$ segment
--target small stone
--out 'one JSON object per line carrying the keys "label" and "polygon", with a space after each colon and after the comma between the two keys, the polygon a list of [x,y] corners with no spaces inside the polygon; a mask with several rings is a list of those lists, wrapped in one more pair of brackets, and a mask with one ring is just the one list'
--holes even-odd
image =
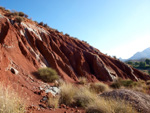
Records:
{"label": "small stone", "polygon": [[40,95],[40,91],[34,91],[35,94]]}
{"label": "small stone", "polygon": [[71,107],[71,111],[74,111],[73,107],[72,109]]}
{"label": "small stone", "polygon": [[42,104],[39,104],[40,107],[46,109],[47,108],[46,105]]}
{"label": "small stone", "polygon": [[46,97],[46,95],[45,91],[41,90],[43,91],[40,91],[40,95],[44,97],[45,95]]}
{"label": "small stone", "polygon": [[75,112],[80,113],[80,110],[76,110]]}
{"label": "small stone", "polygon": [[66,105],[66,109],[69,109],[68,105],[67,107]]}
{"label": "small stone", "polygon": [[66,105],[65,104],[61,104],[61,108],[66,108]]}
{"label": "small stone", "polygon": [[49,110],[54,110],[51,108],[49,108]]}
{"label": "small stone", "polygon": [[10,71],[14,74],[16,74],[16,76],[19,72],[19,71],[12,67],[11,67]]}

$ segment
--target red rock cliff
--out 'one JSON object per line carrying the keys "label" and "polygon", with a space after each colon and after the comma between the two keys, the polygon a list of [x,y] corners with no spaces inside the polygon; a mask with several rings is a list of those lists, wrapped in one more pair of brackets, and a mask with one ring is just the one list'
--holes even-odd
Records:
{"label": "red rock cliff", "polygon": [[[52,29],[47,29],[27,19],[19,24],[6,17],[1,14],[0,17],[0,67],[1,79],[5,79],[14,80],[23,79],[29,75],[33,77],[32,74],[34,72],[39,68],[47,66],[56,69],[60,76],[64,79],[70,81],[77,81],[78,77],[82,76],[86,77],[91,81],[98,81],[96,80],[105,81],[111,81],[117,77],[128,78],[135,80],[141,79],[145,80],[150,79],[149,76],[131,67],[120,61],[110,57],[102,53],[97,49],[84,42],[74,38],[67,36],[69,35],[64,35],[56,30]],[[12,72],[12,68],[18,70],[18,75],[14,77]]]}

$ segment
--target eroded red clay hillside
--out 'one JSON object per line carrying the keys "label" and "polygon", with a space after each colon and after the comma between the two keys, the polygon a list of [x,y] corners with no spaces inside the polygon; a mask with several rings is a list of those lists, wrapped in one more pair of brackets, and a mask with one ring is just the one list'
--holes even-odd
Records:
{"label": "eroded red clay hillside", "polygon": [[97,80],[108,82],[118,77],[135,80],[141,79],[146,80],[150,79],[149,76],[127,65],[120,61],[110,57],[102,53],[97,49],[84,42],[74,38],[67,35],[64,35],[56,30],[52,29],[47,29],[30,20],[26,18],[24,20],[21,24],[15,22],[13,18],[9,18],[3,15],[6,13],[1,11],[0,14],[0,71],[1,75],[0,80],[6,83],[11,84],[16,88],[16,85],[19,91],[26,92],[21,94],[28,97],[31,95],[33,96],[29,99],[29,102],[37,101],[37,104],[39,104],[40,96],[33,94],[40,89],[38,87],[43,87],[48,84],[42,82],[42,81],[37,79],[34,74],[39,68],[48,66],[54,68],[65,81],[74,82],[78,81],[78,77],[82,76],[86,77],[90,81],[99,81]]}

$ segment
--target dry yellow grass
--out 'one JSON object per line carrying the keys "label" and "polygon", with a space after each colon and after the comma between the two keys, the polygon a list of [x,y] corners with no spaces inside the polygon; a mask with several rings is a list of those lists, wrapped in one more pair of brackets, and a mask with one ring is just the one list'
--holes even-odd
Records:
{"label": "dry yellow grass", "polygon": [[55,96],[57,97],[49,97],[48,100],[48,106],[52,108],[58,108],[59,104],[59,96]]}
{"label": "dry yellow grass", "polygon": [[132,107],[129,103],[125,103],[125,102],[121,100],[117,100],[109,99],[105,100],[104,98],[99,98],[101,99],[98,99],[88,104],[86,108],[86,113],[137,113]]}
{"label": "dry yellow grass", "polygon": [[59,103],[62,104],[69,105],[73,104],[74,100],[74,97],[78,91],[76,87],[72,84],[70,83],[65,83],[65,82],[60,86],[60,90],[61,90],[59,95],[60,95]]}
{"label": "dry yellow grass", "polygon": [[83,84],[83,85],[87,84],[87,78],[83,77],[79,77],[79,84]]}
{"label": "dry yellow grass", "polygon": [[[85,85],[78,87],[78,88],[73,85],[74,84],[68,83],[63,82],[61,86],[60,87],[61,91],[58,97],[56,98],[53,97],[49,99],[49,103],[48,101],[50,107],[57,108],[58,106],[58,104],[63,104],[71,106],[71,105],[85,108],[87,113],[137,113],[132,107],[129,103],[123,101],[118,99],[116,100],[115,100],[108,98],[107,99],[99,96],[97,93],[98,92],[102,92],[108,90],[109,88],[108,86],[102,83],[94,83],[95,86],[92,86],[93,89],[93,87],[96,89],[92,90],[91,91],[91,86]],[[94,91],[95,90],[97,91]]]}
{"label": "dry yellow grass", "polygon": [[85,107],[90,103],[98,99],[98,95],[95,95],[97,94],[92,92],[86,87],[81,87],[78,91],[74,97],[75,103],[77,106],[81,107]]}
{"label": "dry yellow grass", "polygon": [[16,92],[11,89],[13,88],[5,87],[2,85],[0,85],[0,113],[24,113],[25,111],[25,105],[21,98],[18,96]]}
{"label": "dry yellow grass", "polygon": [[98,83],[91,83],[90,86],[90,90],[96,93],[100,93],[101,91],[101,93],[109,90],[110,89],[108,85],[101,82],[96,82]]}

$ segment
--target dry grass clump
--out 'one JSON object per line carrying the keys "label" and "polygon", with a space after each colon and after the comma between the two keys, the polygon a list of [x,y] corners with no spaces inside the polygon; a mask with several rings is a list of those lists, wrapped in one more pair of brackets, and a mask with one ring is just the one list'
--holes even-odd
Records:
{"label": "dry grass clump", "polygon": [[122,87],[122,88],[126,88],[138,91],[142,92],[147,93],[149,89],[149,87],[145,81],[141,80],[137,81],[133,81],[129,79],[124,80],[120,78],[117,79],[117,80],[113,82],[110,86],[113,88],[118,89]]}
{"label": "dry grass clump", "polygon": [[48,106],[52,108],[58,108],[59,104],[59,96],[55,96],[57,97],[48,97]]}
{"label": "dry grass clump", "polygon": [[114,113],[112,112],[113,110],[111,108],[111,107],[105,99],[101,98],[99,99],[98,99],[88,104],[86,108],[86,113]]}
{"label": "dry grass clump", "polygon": [[112,110],[113,110],[113,113],[137,113],[137,111],[128,103],[124,101],[118,99],[118,100],[109,99],[107,100],[109,105],[110,105]]}
{"label": "dry grass clump", "polygon": [[130,104],[126,102],[126,104],[124,101],[120,100],[115,100],[108,98],[109,99],[99,98],[101,99],[97,99],[97,100],[92,102],[89,104],[88,105],[86,108],[86,113],[137,113],[135,109],[133,109],[133,108]]}
{"label": "dry grass clump", "polygon": [[54,82],[54,81],[59,79],[59,77],[57,73],[54,69],[50,68],[49,68],[45,67],[47,68],[42,68],[38,70],[39,75],[42,80],[46,82]]}
{"label": "dry grass clump", "polygon": [[114,81],[111,85],[112,88],[119,88],[123,86],[124,87],[130,88],[133,87],[137,86],[137,82],[133,81],[129,79],[124,80],[120,78],[118,78],[118,79]]}
{"label": "dry grass clump", "polygon": [[131,89],[145,93],[147,93],[149,90],[149,86],[145,81],[141,80],[137,81],[139,82],[135,82],[137,83],[136,87],[134,87]]}
{"label": "dry grass clump", "polygon": [[150,85],[150,80],[149,80],[145,82],[147,83],[145,84]]}
{"label": "dry grass clump", "polygon": [[109,90],[109,86],[108,85],[101,82],[97,82],[95,83],[91,83],[90,86],[90,90],[96,93],[99,93],[104,92]]}
{"label": "dry grass clump", "polygon": [[64,83],[60,86],[60,90],[61,90],[59,95],[60,95],[59,103],[62,104],[68,105],[72,105],[74,102],[74,97],[78,91],[78,90],[75,86],[70,83]]}
{"label": "dry grass clump", "polygon": [[90,103],[96,100],[97,100],[98,96],[99,95],[97,95],[89,90],[89,89],[85,87],[81,87],[76,94],[74,98],[75,102],[75,105],[81,107],[85,107]]}
{"label": "dry grass clump", "polygon": [[8,87],[4,87],[3,85],[0,85],[0,113],[24,113],[25,111],[25,105],[21,98],[17,95],[17,93]]}
{"label": "dry grass clump", "polygon": [[[61,90],[58,96],[54,97],[50,97],[48,101],[48,105],[53,108],[57,108],[59,104],[64,104],[70,106],[76,106],[81,107],[86,109],[86,113],[136,113],[136,112],[129,103],[126,102],[118,99],[114,100],[108,97],[101,97],[96,93],[95,93],[97,90],[97,88],[99,93],[99,88],[96,87],[96,91],[91,90],[87,85],[84,85],[77,88],[76,86],[70,83],[65,83],[64,81],[60,87]],[[100,91],[106,91],[103,89],[108,89],[106,88],[100,88]],[[100,84],[101,87],[101,83],[93,84],[95,85]],[[104,85],[103,82],[102,84]],[[106,87],[108,87],[107,85]]]}
{"label": "dry grass clump", "polygon": [[83,84],[83,85],[87,84],[88,80],[87,82],[87,78],[83,77],[79,77],[79,84]]}

